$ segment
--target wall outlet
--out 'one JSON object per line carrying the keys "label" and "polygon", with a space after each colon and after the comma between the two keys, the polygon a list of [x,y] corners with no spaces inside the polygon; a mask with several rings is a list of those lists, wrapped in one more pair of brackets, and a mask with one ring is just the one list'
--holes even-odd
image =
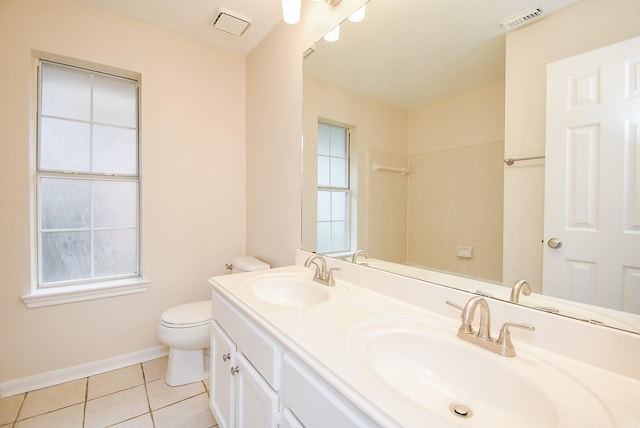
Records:
{"label": "wall outlet", "polygon": [[471,259],[472,257],[472,247],[470,246],[457,246],[456,249],[456,256],[462,258]]}

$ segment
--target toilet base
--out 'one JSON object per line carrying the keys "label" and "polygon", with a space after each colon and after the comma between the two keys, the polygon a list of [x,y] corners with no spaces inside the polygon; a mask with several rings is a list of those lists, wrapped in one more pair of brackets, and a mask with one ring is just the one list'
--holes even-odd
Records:
{"label": "toilet base", "polygon": [[186,350],[171,348],[169,352],[165,382],[170,386],[178,386],[204,380],[206,377],[205,368],[204,349]]}

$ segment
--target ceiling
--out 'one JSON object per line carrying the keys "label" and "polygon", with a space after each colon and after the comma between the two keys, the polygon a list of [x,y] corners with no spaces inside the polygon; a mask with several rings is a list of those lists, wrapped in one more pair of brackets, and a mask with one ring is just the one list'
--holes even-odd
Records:
{"label": "ceiling", "polygon": [[340,39],[332,44],[323,40],[316,44],[316,51],[304,60],[304,75],[401,108],[410,109],[475,88],[504,80],[506,32],[500,22],[530,8],[540,6],[545,11],[541,19],[545,19],[554,12],[580,0],[371,0],[367,7],[365,20],[359,23],[345,22],[341,27]]}
{"label": "ceiling", "polygon": [[[498,22],[534,6],[542,6],[546,16],[561,8],[580,0],[371,0],[367,6],[366,18],[363,22],[342,24],[340,41],[333,43],[319,42],[315,53],[305,60],[305,76],[310,75],[330,83],[403,108],[411,108],[442,97],[504,79],[505,31]],[[281,0],[83,0],[111,11],[218,47],[245,56],[282,20]],[[237,37],[215,29],[210,25],[219,6],[252,19],[252,24],[242,36]],[[303,9],[312,4],[310,0],[303,0]],[[326,8],[307,8],[313,13]]]}
{"label": "ceiling", "polygon": [[[250,52],[282,19],[281,0],[83,0],[116,13],[201,41],[244,56]],[[252,24],[242,36],[237,37],[215,29],[211,25],[216,11],[220,6],[226,9],[252,19]]]}

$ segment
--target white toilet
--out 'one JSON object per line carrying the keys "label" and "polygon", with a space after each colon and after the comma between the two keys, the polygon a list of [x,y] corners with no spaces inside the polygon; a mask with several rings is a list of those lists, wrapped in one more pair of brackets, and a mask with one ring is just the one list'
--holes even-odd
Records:
{"label": "white toilet", "polygon": [[[162,315],[158,327],[158,336],[159,340],[170,347],[167,369],[165,377],[166,383],[171,386],[177,386],[203,380],[205,376],[205,361],[204,350],[209,347],[211,334],[212,306],[211,300],[206,300],[180,305],[167,310]],[[237,257],[232,259],[232,273],[246,272],[269,269],[269,265],[253,257]]]}

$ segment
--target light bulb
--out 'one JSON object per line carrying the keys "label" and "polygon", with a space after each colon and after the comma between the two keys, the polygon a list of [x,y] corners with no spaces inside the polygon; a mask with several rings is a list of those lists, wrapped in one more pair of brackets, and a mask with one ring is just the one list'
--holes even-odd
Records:
{"label": "light bulb", "polygon": [[349,16],[348,20],[352,22],[360,22],[365,18],[365,14],[366,4],[356,11],[350,16]]}
{"label": "light bulb", "polygon": [[301,0],[282,0],[283,19],[286,23],[290,24],[294,24],[298,23],[300,19],[301,5]]}
{"label": "light bulb", "polygon": [[325,35],[324,38],[327,42],[334,42],[338,40],[339,39],[340,31],[340,27],[339,25]]}

